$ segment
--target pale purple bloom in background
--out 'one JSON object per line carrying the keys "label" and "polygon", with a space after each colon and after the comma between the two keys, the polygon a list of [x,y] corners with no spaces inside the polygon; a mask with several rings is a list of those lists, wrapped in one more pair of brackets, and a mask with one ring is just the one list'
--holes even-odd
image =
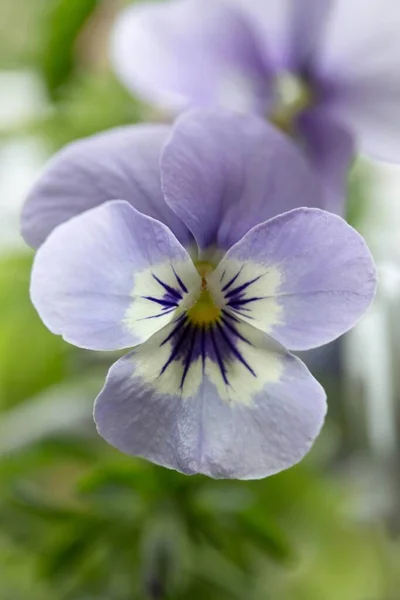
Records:
{"label": "pale purple bloom in background", "polygon": [[[72,144],[54,158],[33,189],[22,216],[22,228],[27,241],[38,247],[31,280],[31,298],[46,326],[72,344],[92,350],[134,349],[111,368],[104,388],[96,400],[94,415],[100,434],[118,449],[188,474],[201,472],[213,477],[260,478],[289,467],[302,459],[321,429],[326,411],[326,394],[301,361],[286,349],[303,350],[327,343],[351,328],[369,306],[375,291],[375,267],[362,237],[339,217],[315,208],[296,208],[300,205],[321,203],[321,190],[301,152],[273,127],[255,117],[217,111],[191,111],[181,116],[173,127],[153,125],[123,128]],[[282,206],[289,212],[275,216]]]}
{"label": "pale purple bloom in background", "polygon": [[148,100],[179,110],[189,104],[201,106],[217,105],[264,114],[300,140],[321,177],[326,189],[325,208],[340,212],[345,193],[347,173],[356,149],[383,159],[400,162],[400,3],[396,0],[172,0],[127,7],[117,20],[112,38],[112,58],[116,72],[128,87]]}

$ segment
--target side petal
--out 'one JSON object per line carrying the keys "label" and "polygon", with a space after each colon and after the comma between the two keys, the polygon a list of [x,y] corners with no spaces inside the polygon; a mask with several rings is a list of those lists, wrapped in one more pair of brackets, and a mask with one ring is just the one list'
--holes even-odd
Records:
{"label": "side petal", "polygon": [[131,354],[118,361],[110,370],[105,386],[95,402],[94,416],[99,433],[111,444],[127,454],[140,456],[166,467],[188,474],[202,473],[214,478],[256,479],[268,476],[290,467],[302,459],[319,433],[326,413],[326,399],[324,391],[300,360],[291,355],[265,335],[246,324],[240,324],[240,334],[246,342],[241,341],[238,350],[251,362],[253,374],[239,361],[231,359],[226,363],[226,383],[209,351],[202,374],[201,360],[194,361],[183,388],[179,385],[185,363],[176,362],[168,376],[160,370],[166,355],[160,356],[162,340],[161,332]]}
{"label": "side petal", "polygon": [[237,316],[272,336],[276,340],[292,350],[306,350],[330,342],[354,326],[372,302],[376,287],[376,271],[372,257],[362,237],[340,217],[321,210],[303,208],[286,213],[256,227],[228,252],[213,275],[215,281],[222,277],[228,282],[223,289],[228,308],[234,311]]}
{"label": "side petal", "polygon": [[124,199],[129,202],[138,210],[165,223],[183,244],[189,244],[192,238],[184,225],[165,203],[161,189],[159,163],[161,151],[170,133],[170,127],[161,125],[139,125],[116,129],[72,143],[53,157],[30,192],[22,213],[22,234],[27,243],[35,248],[40,246],[54,227],[76,215],[110,200]]}
{"label": "side petal", "polygon": [[326,101],[333,116],[345,124],[358,138],[360,150],[381,159],[398,162],[400,157],[400,5],[396,0],[335,0],[322,43],[315,58],[315,72],[326,88]]}
{"label": "side petal", "polygon": [[152,102],[181,109],[189,105],[210,106],[219,104],[240,110],[263,111],[270,91],[270,84],[267,71],[251,29],[241,14],[230,1],[223,0],[173,0],[163,4],[155,3],[144,6],[131,6],[122,11],[115,25],[111,45],[111,55],[115,70],[124,84],[135,93],[139,93]]}
{"label": "side petal", "polygon": [[355,155],[355,145],[352,133],[333,119],[323,110],[314,109],[302,113],[297,120],[297,128],[311,162],[320,177],[325,190],[325,198],[324,209],[340,215],[344,215],[344,205],[347,194],[348,177],[351,165]]}
{"label": "side petal", "polygon": [[190,111],[178,118],[169,142],[165,148],[161,160],[162,184],[166,201],[193,234],[201,251],[216,245],[221,250],[226,250],[240,239],[254,226],[283,212],[302,206],[322,206],[324,201],[322,186],[307,160],[291,140],[268,123],[256,117],[228,112],[221,109],[210,111]]}
{"label": "side petal", "polygon": [[133,346],[144,341],[170,321],[190,290],[200,286],[200,279],[188,254],[165,225],[140,213],[123,201],[113,201],[93,209],[71,219],[54,230],[37,252],[32,270],[31,291],[32,301],[44,323],[53,333],[62,335],[65,340],[79,347],[95,350],[114,350]]}
{"label": "side petal", "polygon": [[263,43],[269,59],[276,68],[296,71],[303,69],[314,52],[323,33],[325,24],[332,5],[332,0],[240,0],[236,0],[242,7],[247,16],[253,20],[254,27]]}
{"label": "side petal", "polygon": [[398,76],[400,65],[400,60],[398,65],[388,76],[372,78],[370,81],[360,82],[355,81],[350,84],[337,83],[330,102],[326,104],[326,109],[332,118],[341,123],[353,134],[359,151],[376,159],[396,163],[400,163],[400,80]]}

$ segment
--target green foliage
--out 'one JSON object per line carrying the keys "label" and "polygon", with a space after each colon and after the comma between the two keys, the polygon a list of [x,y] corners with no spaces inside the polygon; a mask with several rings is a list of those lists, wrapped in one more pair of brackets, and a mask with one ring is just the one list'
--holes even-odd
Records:
{"label": "green foliage", "polygon": [[25,68],[29,67],[36,66],[37,62],[38,49],[40,45],[41,24],[43,11],[48,7],[49,0],[0,0],[0,69],[12,69],[21,67]]}
{"label": "green foliage", "polygon": [[365,208],[368,187],[371,185],[371,176],[369,171],[365,164],[360,160],[355,162],[355,164],[350,173],[348,191],[348,196],[346,204],[346,219],[350,224],[356,228],[360,228],[363,224],[363,220],[367,212]]}
{"label": "green foliage", "polygon": [[64,378],[68,371],[69,348],[61,339],[51,334],[43,325],[30,302],[29,295],[29,281],[32,258],[30,254],[18,254],[0,258],[0,407],[8,407],[21,402]]}
{"label": "green foliage", "polygon": [[[383,600],[384,578],[373,544],[375,534],[354,526],[342,516],[343,497],[332,483],[303,465],[264,481],[254,482],[212,481],[200,476],[187,477],[120,454],[93,436],[79,439],[69,436],[40,442],[29,452],[16,453],[4,459],[0,472],[0,527],[10,544],[22,556],[37,555],[35,577],[53,591],[55,600],[129,600],[134,597],[139,600],[240,599],[267,600],[277,597],[287,600],[313,600],[341,598],[345,600],[362,600],[370,588],[378,600]],[[357,551],[357,569],[351,560],[353,551]],[[328,581],[333,593],[322,594]],[[349,560],[340,562],[344,552]]]}
{"label": "green foliage", "polygon": [[[141,598],[188,598],[205,586],[217,597],[220,589],[228,596],[235,589],[235,598],[252,588],[253,555],[262,555],[285,561],[289,556],[288,543],[283,533],[265,509],[258,506],[258,498],[251,485],[245,487],[229,482],[214,484],[202,477],[189,478],[110,452],[96,468],[88,468],[88,456],[83,452],[72,477],[73,483],[64,500],[51,501],[37,484],[21,487],[13,482],[12,491],[7,500],[8,512],[7,530],[14,540],[21,540],[21,522],[27,521],[22,542],[28,548],[37,542],[37,531],[41,530],[41,547],[37,549],[43,558],[41,572],[63,593],[62,598],[81,598],[77,593],[97,594],[104,593],[106,597],[130,599],[133,591]],[[55,447],[52,453],[56,479],[72,461],[70,452],[55,454],[63,448]],[[30,466],[30,479],[43,478],[42,453],[34,469]],[[219,574],[212,569],[213,563],[224,569]],[[82,469],[88,472],[79,477]],[[110,566],[104,569],[104,560]],[[257,519],[260,529],[254,526]],[[235,573],[235,583],[230,579]],[[46,458],[46,470],[50,466]]]}
{"label": "green foliage", "polygon": [[79,76],[71,83],[62,100],[56,104],[51,112],[36,122],[31,124],[30,132],[45,139],[51,150],[56,150],[68,143],[78,138],[89,136],[104,130],[124,125],[130,125],[141,120],[145,116],[144,108],[139,102],[131,98],[110,73],[95,76],[89,75],[85,77]]}
{"label": "green foliage", "polygon": [[53,0],[49,5],[45,14],[44,33],[42,52],[41,69],[51,98],[58,99],[72,76],[74,75],[78,67],[75,44],[78,36],[88,19],[101,2],[101,0]]}

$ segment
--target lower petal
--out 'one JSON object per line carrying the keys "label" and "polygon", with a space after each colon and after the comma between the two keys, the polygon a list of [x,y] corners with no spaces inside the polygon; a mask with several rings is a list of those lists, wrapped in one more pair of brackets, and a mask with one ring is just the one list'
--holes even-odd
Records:
{"label": "lower petal", "polygon": [[[163,370],[170,350],[167,345],[162,346],[166,331],[160,332],[145,344],[119,361],[111,368],[104,388],[96,400],[94,414],[99,433],[111,444],[127,454],[140,456],[166,467],[188,474],[200,473],[216,478],[256,479],[271,475],[289,467],[301,460],[308,451],[322,426],[326,410],[325,393],[300,360],[287,352],[267,336],[247,325],[241,324],[238,330],[242,338],[234,343],[237,354],[222,353],[223,369],[216,358],[214,342],[210,339],[205,344],[205,361],[192,345],[192,361],[189,370],[184,377],[186,365],[185,355]],[[216,345],[222,347],[221,337]]]}

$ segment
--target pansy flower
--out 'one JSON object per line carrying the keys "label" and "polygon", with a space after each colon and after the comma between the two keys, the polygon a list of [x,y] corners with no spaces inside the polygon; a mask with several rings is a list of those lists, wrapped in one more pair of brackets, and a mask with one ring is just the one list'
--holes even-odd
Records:
{"label": "pansy flower", "polygon": [[200,106],[218,105],[263,114],[299,139],[325,185],[327,209],[341,213],[348,170],[356,149],[379,158],[400,161],[400,5],[398,0],[170,0],[129,6],[123,11],[117,20],[112,37],[112,59],[116,72],[129,89],[152,102],[178,110],[190,104]]}
{"label": "pansy flower", "polygon": [[173,127],[154,125],[123,128],[72,144],[53,159],[30,194],[22,219],[24,237],[39,248],[34,263],[30,297],[47,327],[74,345],[90,350],[132,350],[112,366],[104,387],[95,403],[94,416],[100,434],[116,448],[188,474],[201,473],[218,478],[261,478],[296,464],[307,452],[321,429],[326,411],[325,392],[303,363],[288,350],[304,350],[329,342],[353,326],[370,304],[375,290],[375,267],[362,237],[341,218],[317,208],[297,207],[320,202],[321,190],[301,152],[281,133],[258,118],[218,110],[185,112]]}

